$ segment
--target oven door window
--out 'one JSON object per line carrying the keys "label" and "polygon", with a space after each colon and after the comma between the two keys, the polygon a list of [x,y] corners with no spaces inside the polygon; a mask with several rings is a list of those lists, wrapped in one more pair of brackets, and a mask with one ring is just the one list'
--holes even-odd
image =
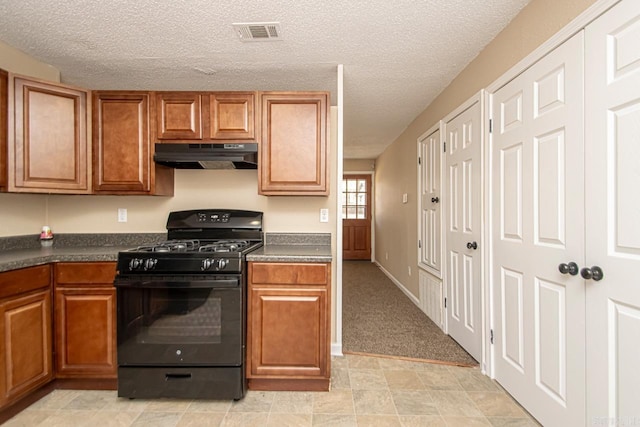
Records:
{"label": "oven door window", "polygon": [[155,282],[153,287],[138,286],[118,287],[118,360],[120,365],[141,365],[171,363],[198,365],[227,364],[236,365],[242,364],[244,333],[243,320],[245,310],[243,306],[241,287],[225,288],[208,287],[199,282],[198,287],[180,286],[159,286]]}

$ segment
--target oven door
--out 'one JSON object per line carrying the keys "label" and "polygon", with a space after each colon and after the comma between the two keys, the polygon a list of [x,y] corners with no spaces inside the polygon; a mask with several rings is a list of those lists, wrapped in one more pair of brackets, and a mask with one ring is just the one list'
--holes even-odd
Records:
{"label": "oven door", "polygon": [[117,291],[117,308],[118,366],[239,366],[243,363],[245,334],[244,316],[246,311],[241,284],[241,276],[220,278],[192,279],[185,278],[173,279],[116,279],[115,284]]}

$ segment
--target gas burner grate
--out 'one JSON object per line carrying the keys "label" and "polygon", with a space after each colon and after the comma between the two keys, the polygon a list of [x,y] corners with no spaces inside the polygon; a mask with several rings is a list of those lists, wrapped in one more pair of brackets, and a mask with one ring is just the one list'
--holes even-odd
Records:
{"label": "gas burner grate", "polygon": [[244,240],[236,241],[219,241],[200,246],[199,252],[237,252],[248,246],[249,242]]}
{"label": "gas burner grate", "polygon": [[189,252],[196,251],[200,244],[199,240],[170,240],[172,241],[167,241],[156,244],[150,245],[139,246],[135,251],[146,252]]}

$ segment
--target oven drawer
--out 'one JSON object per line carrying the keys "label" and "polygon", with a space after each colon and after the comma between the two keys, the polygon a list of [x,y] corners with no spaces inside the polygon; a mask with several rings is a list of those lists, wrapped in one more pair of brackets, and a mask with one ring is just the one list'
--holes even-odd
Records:
{"label": "oven drawer", "polygon": [[198,399],[239,399],[243,397],[246,390],[246,383],[243,367],[119,367],[118,372],[118,396],[130,398],[175,398]]}

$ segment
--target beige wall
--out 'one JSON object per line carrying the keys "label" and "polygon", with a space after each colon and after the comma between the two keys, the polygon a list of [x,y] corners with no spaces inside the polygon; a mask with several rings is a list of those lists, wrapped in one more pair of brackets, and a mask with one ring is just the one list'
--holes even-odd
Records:
{"label": "beige wall", "polygon": [[46,80],[60,82],[60,72],[55,68],[49,65],[39,61],[8,45],[0,40],[0,68],[14,73],[26,75]]}
{"label": "beige wall", "polygon": [[[265,211],[265,232],[332,232],[332,223],[319,223],[319,208],[335,209],[335,204],[328,197],[268,197],[258,195],[256,170],[175,170],[175,193],[174,197],[124,196],[82,196],[52,195],[48,196],[49,214],[49,224],[56,233],[79,233],[102,232],[112,233],[141,232],[164,232],[169,211],[207,208],[227,208]],[[117,208],[126,208],[128,212],[128,222],[120,224],[117,220]]]}
{"label": "beige wall", "polygon": [[[376,257],[378,262],[415,295],[418,296],[417,253],[417,168],[416,164],[417,150],[417,138],[458,106],[499,77],[595,2],[595,0],[533,0],[512,21],[453,81],[410,125],[376,161],[375,187],[376,191]],[[404,192],[408,193],[408,203],[403,205],[400,201]],[[412,276],[408,275],[408,266],[412,271]]]}
{"label": "beige wall", "polygon": [[343,164],[343,168],[344,172],[372,172],[375,168],[375,159],[344,159]]}

